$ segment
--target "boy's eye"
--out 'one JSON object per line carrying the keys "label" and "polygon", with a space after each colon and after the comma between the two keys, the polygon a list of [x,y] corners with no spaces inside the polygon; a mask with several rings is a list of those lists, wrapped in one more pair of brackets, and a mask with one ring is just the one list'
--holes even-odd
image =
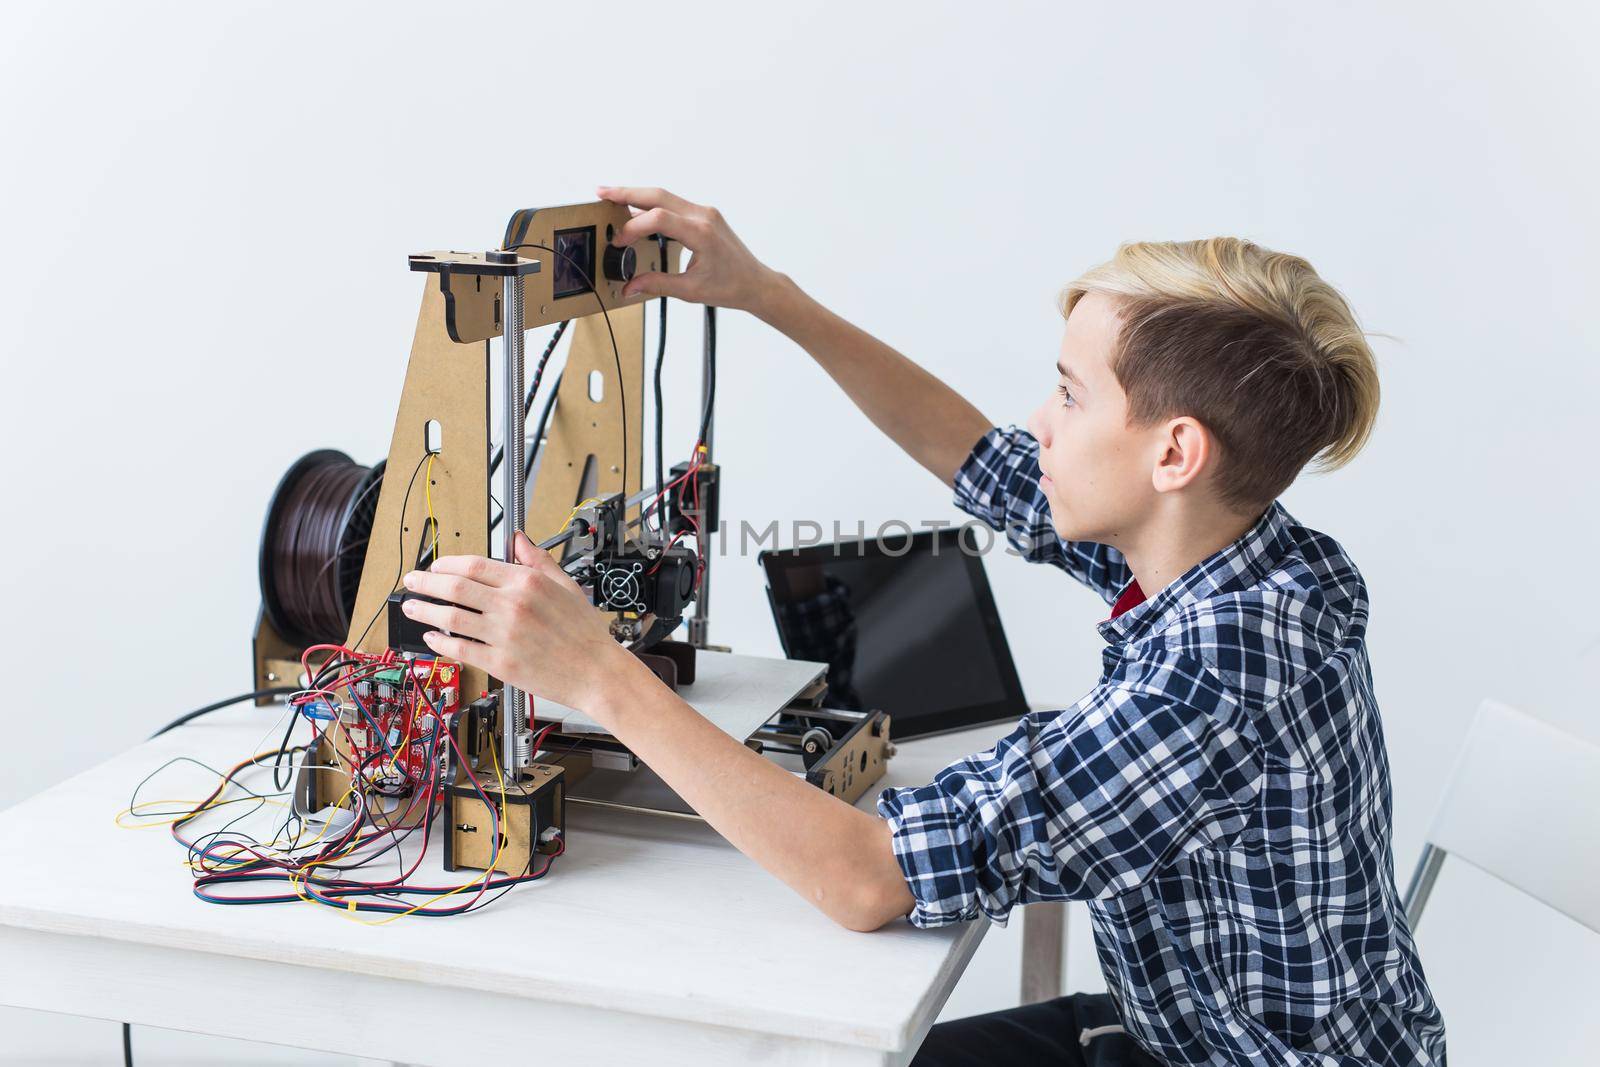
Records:
{"label": "boy's eye", "polygon": [[1065,406],[1072,406],[1075,402],[1074,398],[1066,386],[1063,384],[1057,386],[1057,392],[1061,397]]}

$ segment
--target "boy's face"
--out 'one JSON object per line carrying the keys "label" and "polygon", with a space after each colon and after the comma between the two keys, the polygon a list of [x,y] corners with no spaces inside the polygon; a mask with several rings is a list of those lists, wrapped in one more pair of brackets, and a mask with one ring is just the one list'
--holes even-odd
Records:
{"label": "boy's face", "polygon": [[1039,440],[1040,485],[1050,505],[1053,527],[1061,537],[1116,545],[1127,531],[1142,524],[1156,500],[1151,471],[1160,455],[1158,437],[1148,428],[1129,428],[1127,420],[1127,399],[1110,366],[1119,323],[1113,298],[1097,293],[1088,293],[1078,301],[1067,320],[1057,368],[1058,382],[1048,399],[1028,418],[1028,430]]}

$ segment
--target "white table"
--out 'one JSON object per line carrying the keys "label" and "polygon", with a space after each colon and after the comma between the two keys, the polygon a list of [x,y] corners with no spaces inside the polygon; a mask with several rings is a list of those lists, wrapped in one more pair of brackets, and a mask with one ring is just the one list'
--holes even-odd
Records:
{"label": "white table", "polygon": [[[275,710],[225,711],[139,746],[0,814],[0,1003],[438,1067],[529,1060],[575,1064],[630,1062],[717,1064],[902,1064],[909,1060],[987,930],[984,921],[922,932],[902,922],[868,935],[838,927],[699,823],[573,807],[568,818],[569,849],[545,880],[515,888],[495,905],[469,916],[364,926],[329,908],[306,905],[219,907],[193,898],[180,847],[162,829],[130,831],[112,825],[135,782],[173,755],[188,754],[225,768],[247,755]],[[902,744],[884,784],[921,784],[952,759],[988,745],[998,731],[990,729]],[[432,863],[433,877],[454,883]]]}

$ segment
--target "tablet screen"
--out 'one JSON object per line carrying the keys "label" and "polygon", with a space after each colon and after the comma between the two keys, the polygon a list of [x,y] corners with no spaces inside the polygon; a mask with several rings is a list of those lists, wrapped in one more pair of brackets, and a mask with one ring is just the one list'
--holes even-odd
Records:
{"label": "tablet screen", "polygon": [[894,736],[903,738],[1020,717],[1027,708],[980,557],[956,528],[761,554],[775,619],[786,656],[827,663],[829,687],[824,706],[848,710],[882,710],[892,715]]}

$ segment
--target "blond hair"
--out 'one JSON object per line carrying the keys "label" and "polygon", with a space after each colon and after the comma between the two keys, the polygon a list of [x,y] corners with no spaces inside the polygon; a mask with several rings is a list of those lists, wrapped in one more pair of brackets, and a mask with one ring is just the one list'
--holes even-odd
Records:
{"label": "blond hair", "polygon": [[1121,324],[1111,366],[1129,399],[1129,421],[1140,425],[1189,414],[1206,426],[1221,447],[1217,486],[1226,504],[1242,509],[1265,506],[1278,496],[1310,461],[1320,470],[1336,469],[1352,460],[1370,437],[1380,401],[1376,360],[1348,304],[1304,259],[1266,249],[1243,239],[1221,237],[1189,242],[1123,243],[1112,260],[1093,268],[1063,290],[1059,304],[1065,317],[1086,293],[1099,292],[1115,298]]}

